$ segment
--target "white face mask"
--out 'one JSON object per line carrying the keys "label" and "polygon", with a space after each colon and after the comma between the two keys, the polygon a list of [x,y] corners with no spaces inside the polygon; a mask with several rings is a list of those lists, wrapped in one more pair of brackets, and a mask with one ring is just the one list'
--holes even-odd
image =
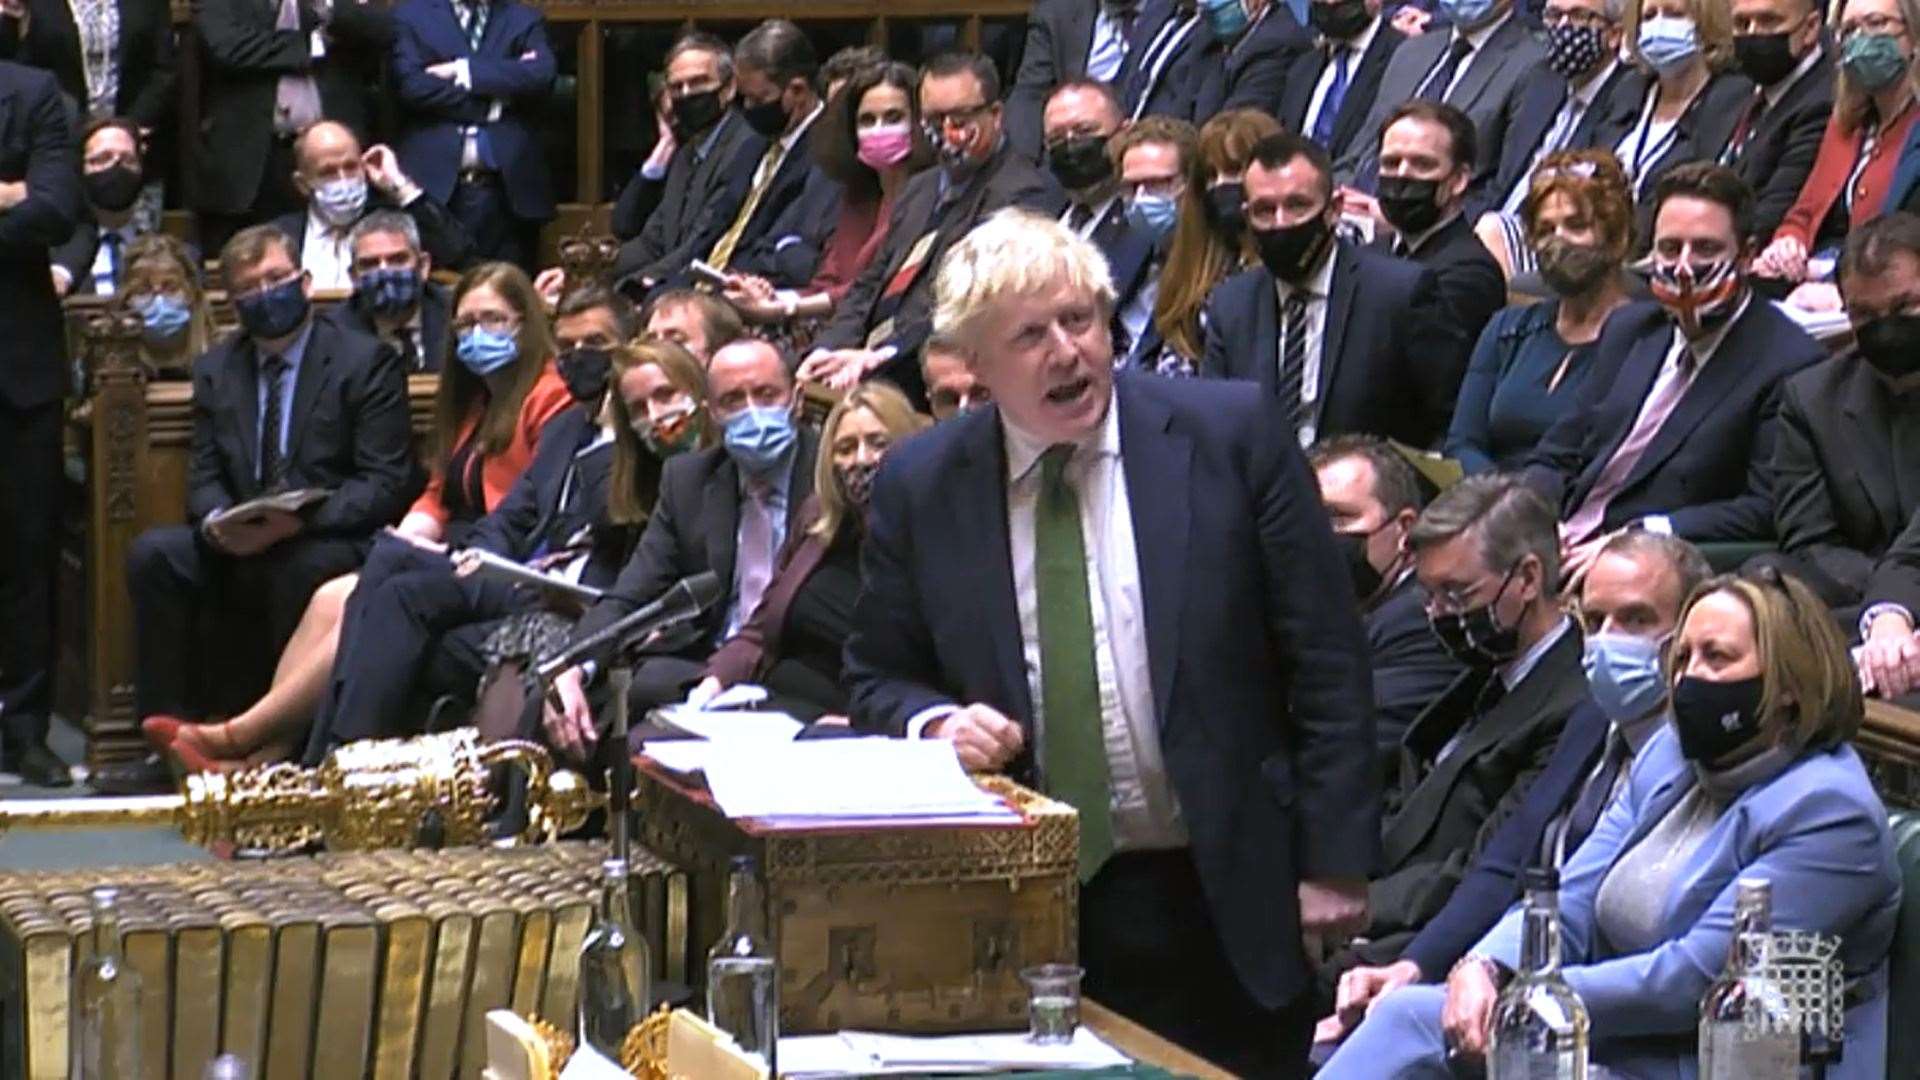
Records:
{"label": "white face mask", "polygon": [[330,225],[347,226],[358,220],[366,206],[369,191],[364,177],[352,177],[329,181],[318,186],[313,193],[313,203],[319,217]]}

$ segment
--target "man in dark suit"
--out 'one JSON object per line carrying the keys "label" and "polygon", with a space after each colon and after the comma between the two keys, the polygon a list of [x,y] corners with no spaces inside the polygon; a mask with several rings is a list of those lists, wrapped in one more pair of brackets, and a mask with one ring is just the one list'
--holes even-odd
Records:
{"label": "man in dark suit", "polygon": [[1206,339],[1200,370],[1204,376],[1259,381],[1277,421],[1305,446],[1322,437],[1357,432],[1387,436],[1415,446],[1432,446],[1447,428],[1465,360],[1441,307],[1432,271],[1334,238],[1333,224],[1338,214],[1326,153],[1303,137],[1283,132],[1256,145],[1245,177],[1247,218],[1264,265],[1230,278],[1214,290],[1205,312]]}
{"label": "man in dark suit", "polygon": [[[1361,947],[1369,963],[1341,971],[1332,1014],[1316,1029],[1316,1043],[1338,1041],[1361,1022],[1370,1001],[1403,985],[1441,980],[1518,897],[1521,874],[1534,865],[1558,868],[1579,847],[1626,778],[1634,757],[1665,721],[1668,695],[1660,667],[1661,648],[1674,630],[1683,602],[1711,573],[1705,558],[1690,543],[1642,530],[1614,538],[1594,564],[1581,589],[1587,698],[1572,709],[1548,759],[1513,813],[1494,830],[1441,909],[1400,951]],[[1353,1065],[1363,1072],[1364,1061],[1329,1063],[1332,1076]]]}
{"label": "man in dark suit", "polygon": [[1163,339],[1155,320],[1160,280],[1172,243],[1189,171],[1198,154],[1198,132],[1192,123],[1170,117],[1148,117],[1128,124],[1110,143],[1129,229],[1139,236],[1147,249],[1137,275],[1140,280],[1127,291],[1116,269],[1116,284],[1126,298],[1117,307],[1115,318],[1116,354],[1123,357],[1123,366],[1148,368],[1163,354]]}
{"label": "man in dark suit", "polygon": [[1364,619],[1371,659],[1375,730],[1383,781],[1391,781],[1397,773],[1402,739],[1413,720],[1456,680],[1463,668],[1432,631],[1425,614],[1427,596],[1416,575],[1406,539],[1424,503],[1417,474],[1405,457],[1383,440],[1369,435],[1344,435],[1316,443],[1309,455],[1324,506],[1335,530]]}
{"label": "man in dark suit", "polygon": [[1549,153],[1591,146],[1595,127],[1611,108],[1611,95],[1627,68],[1618,60],[1621,40],[1620,5],[1606,0],[1551,0],[1542,16],[1548,30],[1546,63],[1524,75],[1511,101],[1512,114],[1502,126],[1506,136],[1493,153],[1482,155],[1474,190],[1468,196],[1467,215],[1471,221],[1488,211],[1518,213],[1525,199],[1536,163]]}
{"label": "man in dark suit", "polygon": [[1312,47],[1312,39],[1281,0],[1216,0],[1198,5],[1202,18],[1195,32],[1185,39],[1159,86],[1141,111],[1143,115],[1167,115],[1200,124],[1226,109],[1251,108],[1270,112],[1281,98],[1289,67]]}
{"label": "man in dark suit", "polygon": [[343,124],[324,120],[305,130],[295,142],[295,187],[308,202],[303,209],[278,216],[273,223],[293,242],[296,260],[310,274],[315,288],[333,290],[353,287],[351,231],[366,214],[383,209],[399,209],[413,220],[423,251],[439,265],[452,271],[464,268],[474,255],[474,240],[464,225],[401,170],[394,151],[382,144],[363,152],[358,138]]}
{"label": "man in dark suit", "polygon": [[1136,338],[1123,324],[1123,314],[1136,307],[1139,293],[1154,280],[1157,239],[1130,223],[1112,143],[1124,125],[1118,99],[1106,84],[1076,79],[1059,85],[1046,102],[1043,117],[1047,167],[1067,196],[1067,205],[1059,219],[1084,239],[1092,241],[1107,259],[1118,297],[1115,307],[1116,355],[1126,357]]}
{"label": "man in dark suit", "polygon": [[[417,489],[406,389],[397,356],[378,342],[311,313],[308,276],[296,266],[288,239],[270,224],[240,231],[221,252],[222,276],[241,320],[242,332],[194,362],[194,425],[187,491],[187,524],[151,528],[137,539],[127,559],[137,643],[136,709],[140,716],[191,720],[239,708],[264,691],[273,667],[317,586],[360,565],[375,531],[400,516]],[[312,489],[325,495],[298,510],[279,508],[232,511],[262,496]],[[117,788],[155,780],[150,762],[145,772],[133,769]]]}
{"label": "man in dark suit", "polygon": [[400,357],[402,370],[408,374],[437,372],[452,351],[449,330],[453,301],[449,289],[431,280],[432,258],[423,248],[414,218],[398,211],[378,209],[357,221],[349,237],[353,293],[350,303],[329,307],[322,317],[336,318],[356,331],[379,339]]}
{"label": "man in dark suit", "polygon": [[502,259],[532,270],[539,228],[553,216],[555,205],[545,158],[536,134],[555,76],[555,61],[540,10],[515,0],[407,0],[395,9],[392,74],[401,112],[401,131],[394,143],[401,165],[468,230],[476,259]]}
{"label": "man in dark suit", "polygon": [[374,94],[393,35],[393,20],[384,4],[348,0],[322,5],[289,0],[207,0],[192,7],[204,58],[195,205],[201,216],[201,247],[216,252],[235,230],[299,208],[304,200],[293,187],[295,136],[322,118],[337,120],[359,133],[370,132]]}
{"label": "man in dark suit", "polygon": [[51,255],[55,292],[60,296],[111,295],[118,291],[126,248],[144,232],[134,213],[145,178],[139,128],[123,118],[103,118],[90,122],[79,137],[81,210],[71,234],[53,249]]}
{"label": "man in dark suit", "polygon": [[1340,933],[1364,918],[1360,900],[1375,849],[1373,746],[1363,636],[1306,465],[1250,386],[1114,374],[1108,323],[1113,292],[1098,251],[1049,217],[1007,209],[959,242],[940,271],[939,328],[961,339],[995,403],[943,423],[891,451],[874,486],[860,597],[846,651],[855,726],[871,734],[948,739],[969,768],[1010,771],[1080,811],[1080,947],[1087,993],[1242,1076],[1299,1076],[1310,1022],[1300,933]]}
{"label": "man in dark suit", "polygon": [[1823,39],[1822,6],[1812,0],[1737,0],[1732,6],[1735,50],[1740,69],[1756,86],[1736,123],[1722,160],[1731,165],[1755,192],[1751,239],[1764,248],[1810,175],[1833,104],[1833,61]]}
{"label": "man in dark suit", "polygon": [[66,238],[74,225],[80,202],[73,135],[57,83],[49,73],[0,61],[0,325],[9,349],[8,373],[0,387],[0,533],[0,751],[8,768],[38,786],[68,784],[67,768],[46,747],[52,690],[55,610],[52,587],[59,557],[62,396],[68,377],[63,320],[49,267],[48,248]]}
{"label": "man in dark suit", "polygon": [[1344,155],[1372,107],[1387,63],[1406,36],[1383,19],[1380,0],[1315,0],[1309,6],[1309,19],[1318,36],[1316,47],[1299,53],[1288,69],[1282,93],[1273,112],[1288,130],[1305,134],[1337,160]]}
{"label": "man in dark suit", "polygon": [[98,57],[90,53],[91,37],[84,38],[76,21],[76,7],[62,0],[13,0],[0,11],[0,58],[51,72],[81,118],[109,116],[124,117],[156,141],[148,148],[156,160],[171,161],[169,133],[177,111],[176,55],[178,51],[170,5],[117,3],[113,7],[117,27],[113,44],[113,80],[103,80]]}
{"label": "man in dark suit", "polygon": [[1129,120],[1137,120],[1147,115],[1165,115],[1190,120],[1191,108],[1179,104],[1186,92],[1186,51],[1190,42],[1202,31],[1203,19],[1196,6],[1176,0],[1143,0],[1120,71],[1113,80]]}
{"label": "man in dark suit", "polygon": [[1045,103],[1059,86],[1082,78],[1115,86],[1132,44],[1134,29],[1141,19],[1142,0],[1039,0],[1029,13],[1021,62],[1006,100],[1006,125],[1009,138],[1016,150],[1034,161],[1040,161],[1043,147],[1042,116]]}
{"label": "man in dark suit", "polygon": [[1476,134],[1468,116],[1452,106],[1416,98],[1392,111],[1381,133],[1376,196],[1349,193],[1342,201],[1343,212],[1351,214],[1366,204],[1379,226],[1375,243],[1393,254],[1430,268],[1450,324],[1445,330],[1468,355],[1493,314],[1508,302],[1505,276],[1462,212],[1476,157]]}
{"label": "man in dark suit", "polygon": [[1767,539],[1773,532],[1768,471],[1777,437],[1780,385],[1788,376],[1826,357],[1824,349],[1766,301],[1755,298],[1745,282],[1752,194],[1732,171],[1706,162],[1673,169],[1655,186],[1652,288],[1656,302],[1631,304],[1612,315],[1595,346],[1598,377],[1587,381],[1561,421],[1548,430],[1522,467],[1525,480],[1562,511],[1563,557],[1570,581],[1578,578],[1611,533],[1636,524],[1699,542]]}
{"label": "man in dark suit", "polygon": [[913,176],[894,201],[885,242],[842,299],[799,370],[799,377],[845,388],[866,377],[887,377],[924,408],[917,353],[930,330],[933,273],[949,247],[987,215],[1005,206],[1019,206],[1055,216],[1066,200],[1052,179],[1011,148],[1003,133],[999,78],[992,60],[975,53],[946,53],[924,66],[919,89],[922,123],[939,134],[940,165]]}
{"label": "man in dark suit", "polygon": [[517,586],[475,574],[481,551],[541,567],[577,583],[601,590],[613,585],[629,549],[627,527],[611,522],[608,512],[615,435],[605,427],[613,415],[603,408],[611,381],[611,352],[633,336],[633,312],[625,299],[602,285],[587,285],[563,297],[553,316],[557,361],[578,407],[554,419],[542,434],[535,458],[496,508],[476,522],[460,552],[429,552],[398,541],[383,541],[365,565],[341,626],[330,688],[317,714],[307,756],[316,765],[334,745],[365,738],[416,734],[418,713],[410,710],[422,687],[468,699],[487,665],[481,644],[507,615],[540,608],[542,599]]}
{"label": "man in dark suit", "polygon": [[[717,350],[708,368],[709,421],[724,431],[723,445],[673,457],[663,467],[659,498],[632,555],[603,599],[588,610],[573,633],[577,642],[661,596],[679,580],[708,570],[718,575],[726,590],[724,597],[681,634],[655,648],[635,673],[633,699],[654,702],[677,699],[679,690],[698,682],[704,659],[748,618],[772,577],[776,556],[811,491],[818,437],[791,419],[795,383],[779,350],[761,339],[742,339]],[[579,667],[558,674],[553,683],[557,708],[535,697],[527,706],[537,718],[526,730],[544,730],[552,745],[578,759],[586,759],[600,743],[593,716],[606,702],[605,680]]]}

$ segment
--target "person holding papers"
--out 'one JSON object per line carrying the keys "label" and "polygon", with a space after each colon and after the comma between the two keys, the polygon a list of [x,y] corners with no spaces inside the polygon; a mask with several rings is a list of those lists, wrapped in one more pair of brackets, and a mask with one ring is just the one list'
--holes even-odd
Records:
{"label": "person holding papers", "polygon": [[1365,641],[1347,574],[1306,463],[1254,384],[1113,373],[1110,327],[1114,289],[1099,251],[1050,217],[1004,209],[954,245],[936,277],[934,331],[958,338],[995,403],[947,421],[894,449],[875,481],[862,560],[863,586],[846,652],[853,725],[868,733],[949,740],[969,769],[1006,771],[1077,807],[1081,820],[1079,957],[1088,994],[1242,1076],[1302,1076],[1313,1019],[1304,937],[1343,939],[1366,920],[1366,880],[1379,854],[1379,798]]}

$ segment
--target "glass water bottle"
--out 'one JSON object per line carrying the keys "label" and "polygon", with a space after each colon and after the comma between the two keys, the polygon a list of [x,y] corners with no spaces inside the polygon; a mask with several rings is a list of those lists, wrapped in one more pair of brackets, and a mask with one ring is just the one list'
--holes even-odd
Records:
{"label": "glass water bottle", "polygon": [[611,858],[604,861],[602,899],[595,922],[582,943],[579,955],[579,1008],[578,1037],[583,1045],[590,1045],[610,1061],[619,1061],[621,1048],[630,1030],[644,1018],[651,1002],[651,959],[648,944],[633,924],[628,885],[628,864],[624,859]]}
{"label": "glass water bottle", "polygon": [[137,972],[127,966],[121,947],[117,888],[103,887],[92,890],[91,901],[93,956],[79,969],[74,988],[74,1009],[73,1076],[79,1080],[126,1080],[141,1077],[139,1014],[141,1006],[141,984]]}
{"label": "glass water bottle", "polygon": [[1560,972],[1561,936],[1558,909],[1558,873],[1552,869],[1534,868],[1526,872],[1522,954],[1519,971],[1500,996],[1493,1013],[1490,1062],[1490,1080],[1585,1080],[1589,1048],[1589,1019],[1585,1006]]}
{"label": "glass water bottle", "polygon": [[1797,1023],[1769,969],[1772,922],[1770,881],[1758,878],[1742,878],[1737,881],[1732,934],[1726,966],[1703,997],[1699,1033],[1700,1080],[1790,1080],[1800,1074],[1801,1042]]}
{"label": "glass water bottle", "polygon": [[777,1076],[776,1057],[779,1013],[777,964],[768,927],[766,891],[759,877],[756,861],[748,855],[733,858],[728,890],[726,931],[708,954],[708,1018],[717,1028],[731,1035],[742,1051],[765,1065],[770,1076]]}

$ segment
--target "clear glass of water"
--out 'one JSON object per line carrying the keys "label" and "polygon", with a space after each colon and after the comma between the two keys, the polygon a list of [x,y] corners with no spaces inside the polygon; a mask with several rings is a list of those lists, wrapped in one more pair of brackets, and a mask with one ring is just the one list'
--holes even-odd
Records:
{"label": "clear glass of water", "polygon": [[1028,989],[1030,1028],[1028,1040],[1037,1045],[1062,1045],[1071,1043],[1079,1023],[1081,992],[1080,985],[1085,971],[1076,965],[1053,963],[1024,968],[1019,974]]}

